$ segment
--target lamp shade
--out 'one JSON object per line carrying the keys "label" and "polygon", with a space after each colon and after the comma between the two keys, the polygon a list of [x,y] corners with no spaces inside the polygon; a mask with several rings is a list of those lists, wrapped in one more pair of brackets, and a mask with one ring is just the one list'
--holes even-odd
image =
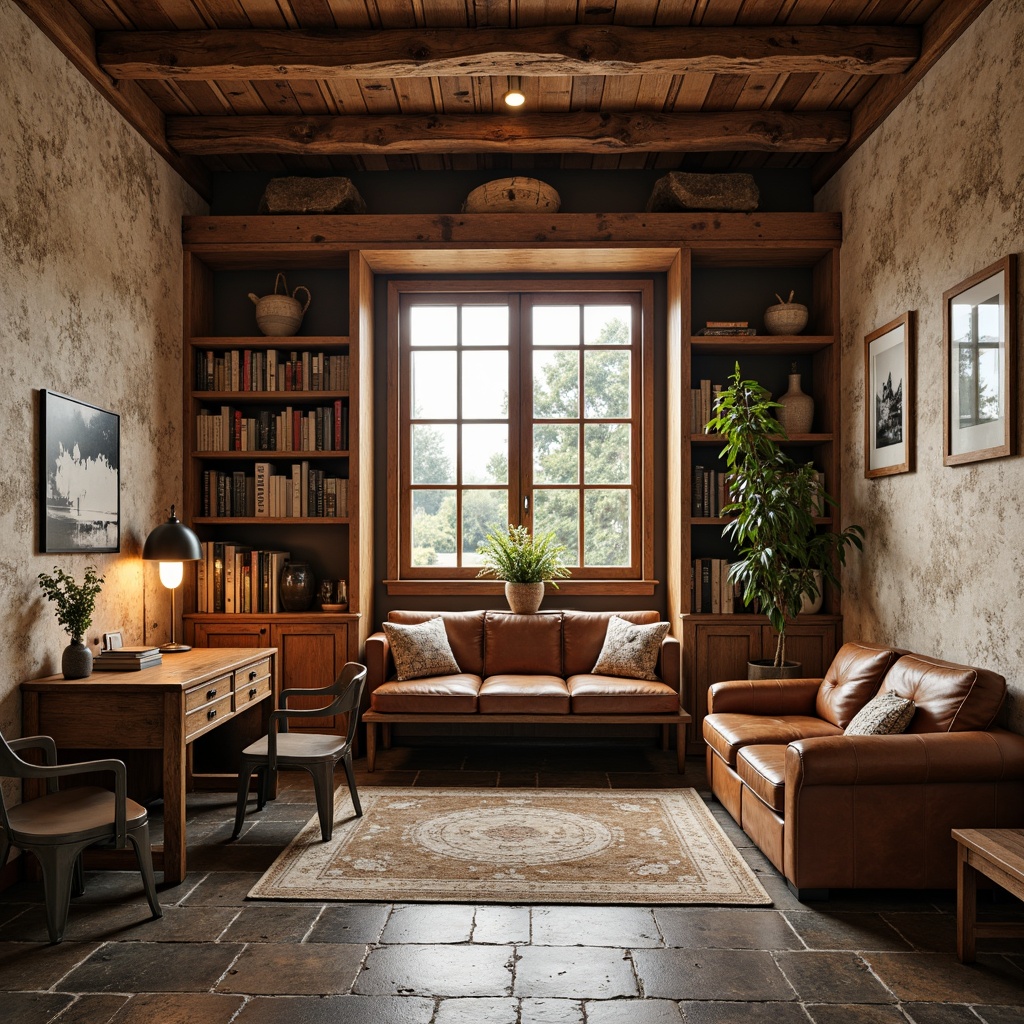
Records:
{"label": "lamp shade", "polygon": [[202,548],[198,537],[191,529],[176,518],[173,504],[168,521],[154,528],[145,541],[142,557],[147,560],[174,562],[199,560],[203,558]]}

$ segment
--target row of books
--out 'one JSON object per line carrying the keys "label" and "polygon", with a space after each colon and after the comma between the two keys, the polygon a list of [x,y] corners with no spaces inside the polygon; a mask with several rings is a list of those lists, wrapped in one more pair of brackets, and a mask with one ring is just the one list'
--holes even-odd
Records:
{"label": "row of books", "polygon": [[275,392],[284,391],[343,391],[349,389],[349,359],[347,355],[321,352],[236,349],[219,353],[212,350],[196,350],[194,386],[197,391]]}
{"label": "row of books", "polygon": [[346,451],[349,444],[347,400],[338,399],[331,406],[321,406],[305,411],[288,406],[282,410],[244,410],[222,405],[219,411],[202,409],[196,419],[196,447],[200,451]]}
{"label": "row of books", "polygon": [[729,474],[725,471],[710,469],[700,465],[693,466],[694,472],[692,494],[692,516],[696,518],[719,518],[722,514],[722,509],[732,501],[729,489]]}
{"label": "row of books", "polygon": [[287,467],[265,462],[254,463],[254,475],[249,476],[243,471],[226,472],[212,469],[203,471],[203,492],[202,515],[207,517],[326,518],[347,517],[349,513],[349,482],[347,478],[326,475],[324,470],[310,467],[308,460]]}
{"label": "row of books", "polygon": [[756,329],[750,326],[749,321],[715,321],[707,320],[703,328],[695,331],[697,336],[751,336],[756,335]]}
{"label": "row of books", "polygon": [[227,613],[276,613],[281,611],[279,588],[281,572],[290,555],[288,551],[254,549],[248,546],[229,541],[202,542],[203,557],[197,565],[197,611],[202,612]]}
{"label": "row of books", "polygon": [[718,395],[724,386],[720,384],[714,384],[708,379],[701,379],[698,388],[691,388],[691,398],[690,409],[691,413],[690,434],[696,434],[705,433],[705,426],[715,413]]}
{"label": "row of books", "polygon": [[691,608],[696,613],[733,614],[743,610],[740,585],[729,582],[730,561],[718,558],[695,558],[691,571]]}
{"label": "row of books", "polygon": [[162,660],[162,655],[158,647],[146,646],[123,646],[119,648],[102,651],[94,657],[93,664],[94,669],[101,671],[139,671],[160,664]]}

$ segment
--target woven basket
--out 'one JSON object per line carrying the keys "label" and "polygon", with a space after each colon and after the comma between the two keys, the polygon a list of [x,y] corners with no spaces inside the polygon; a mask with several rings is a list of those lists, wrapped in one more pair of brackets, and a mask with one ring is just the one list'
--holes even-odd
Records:
{"label": "woven basket", "polygon": [[[300,327],[304,314],[310,305],[311,295],[306,286],[298,286],[289,296],[285,275],[279,272],[276,277],[274,293],[261,297],[249,292],[249,297],[256,306],[256,319],[258,327],[265,336],[291,336],[296,334]],[[299,291],[305,292],[306,298],[304,305],[296,297]]]}
{"label": "woven basket", "polygon": [[806,327],[808,320],[808,310],[806,306],[792,301],[795,292],[791,291],[787,302],[783,300],[776,294],[780,304],[767,307],[764,316],[765,327],[770,335],[791,335],[798,334]]}
{"label": "woven basket", "polygon": [[539,180],[525,177],[512,177],[490,181],[470,192],[463,205],[462,212],[468,213],[556,213],[560,206],[560,196],[554,188]]}

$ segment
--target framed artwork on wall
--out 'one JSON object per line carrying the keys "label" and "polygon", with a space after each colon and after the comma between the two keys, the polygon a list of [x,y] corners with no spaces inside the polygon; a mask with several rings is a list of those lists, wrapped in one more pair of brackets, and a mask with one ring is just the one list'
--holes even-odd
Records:
{"label": "framed artwork on wall", "polygon": [[913,430],[914,404],[913,383],[915,336],[913,311],[909,311],[865,337],[865,476],[870,479],[908,472],[913,469]]}
{"label": "framed artwork on wall", "polygon": [[56,392],[43,389],[40,393],[40,548],[43,553],[116,552],[120,550],[119,460],[120,449],[119,415]]}
{"label": "framed artwork on wall", "polygon": [[1012,253],[944,293],[944,466],[958,465],[1014,454],[1016,402],[1016,258]]}

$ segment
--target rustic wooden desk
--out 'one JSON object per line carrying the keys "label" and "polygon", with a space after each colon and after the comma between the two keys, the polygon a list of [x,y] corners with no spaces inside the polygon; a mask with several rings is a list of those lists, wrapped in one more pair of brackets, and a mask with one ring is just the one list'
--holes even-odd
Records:
{"label": "rustic wooden desk", "polygon": [[952,835],[958,846],[957,902],[957,956],[963,962],[973,962],[975,958],[976,937],[1024,937],[1024,925],[1018,922],[977,922],[976,907],[977,874],[983,874],[1019,898],[1024,899],[1024,829],[991,829],[952,829]]}
{"label": "rustic wooden desk", "polygon": [[162,665],[136,672],[95,672],[87,679],[70,681],[54,676],[22,683],[24,735],[51,735],[59,749],[152,750],[161,751],[164,812],[164,843],[153,847],[155,869],[163,870],[165,882],[180,883],[186,871],[185,795],[190,774],[190,745],[196,739],[260,704],[264,732],[277,697],[277,648],[195,648],[187,652],[164,656]]}

